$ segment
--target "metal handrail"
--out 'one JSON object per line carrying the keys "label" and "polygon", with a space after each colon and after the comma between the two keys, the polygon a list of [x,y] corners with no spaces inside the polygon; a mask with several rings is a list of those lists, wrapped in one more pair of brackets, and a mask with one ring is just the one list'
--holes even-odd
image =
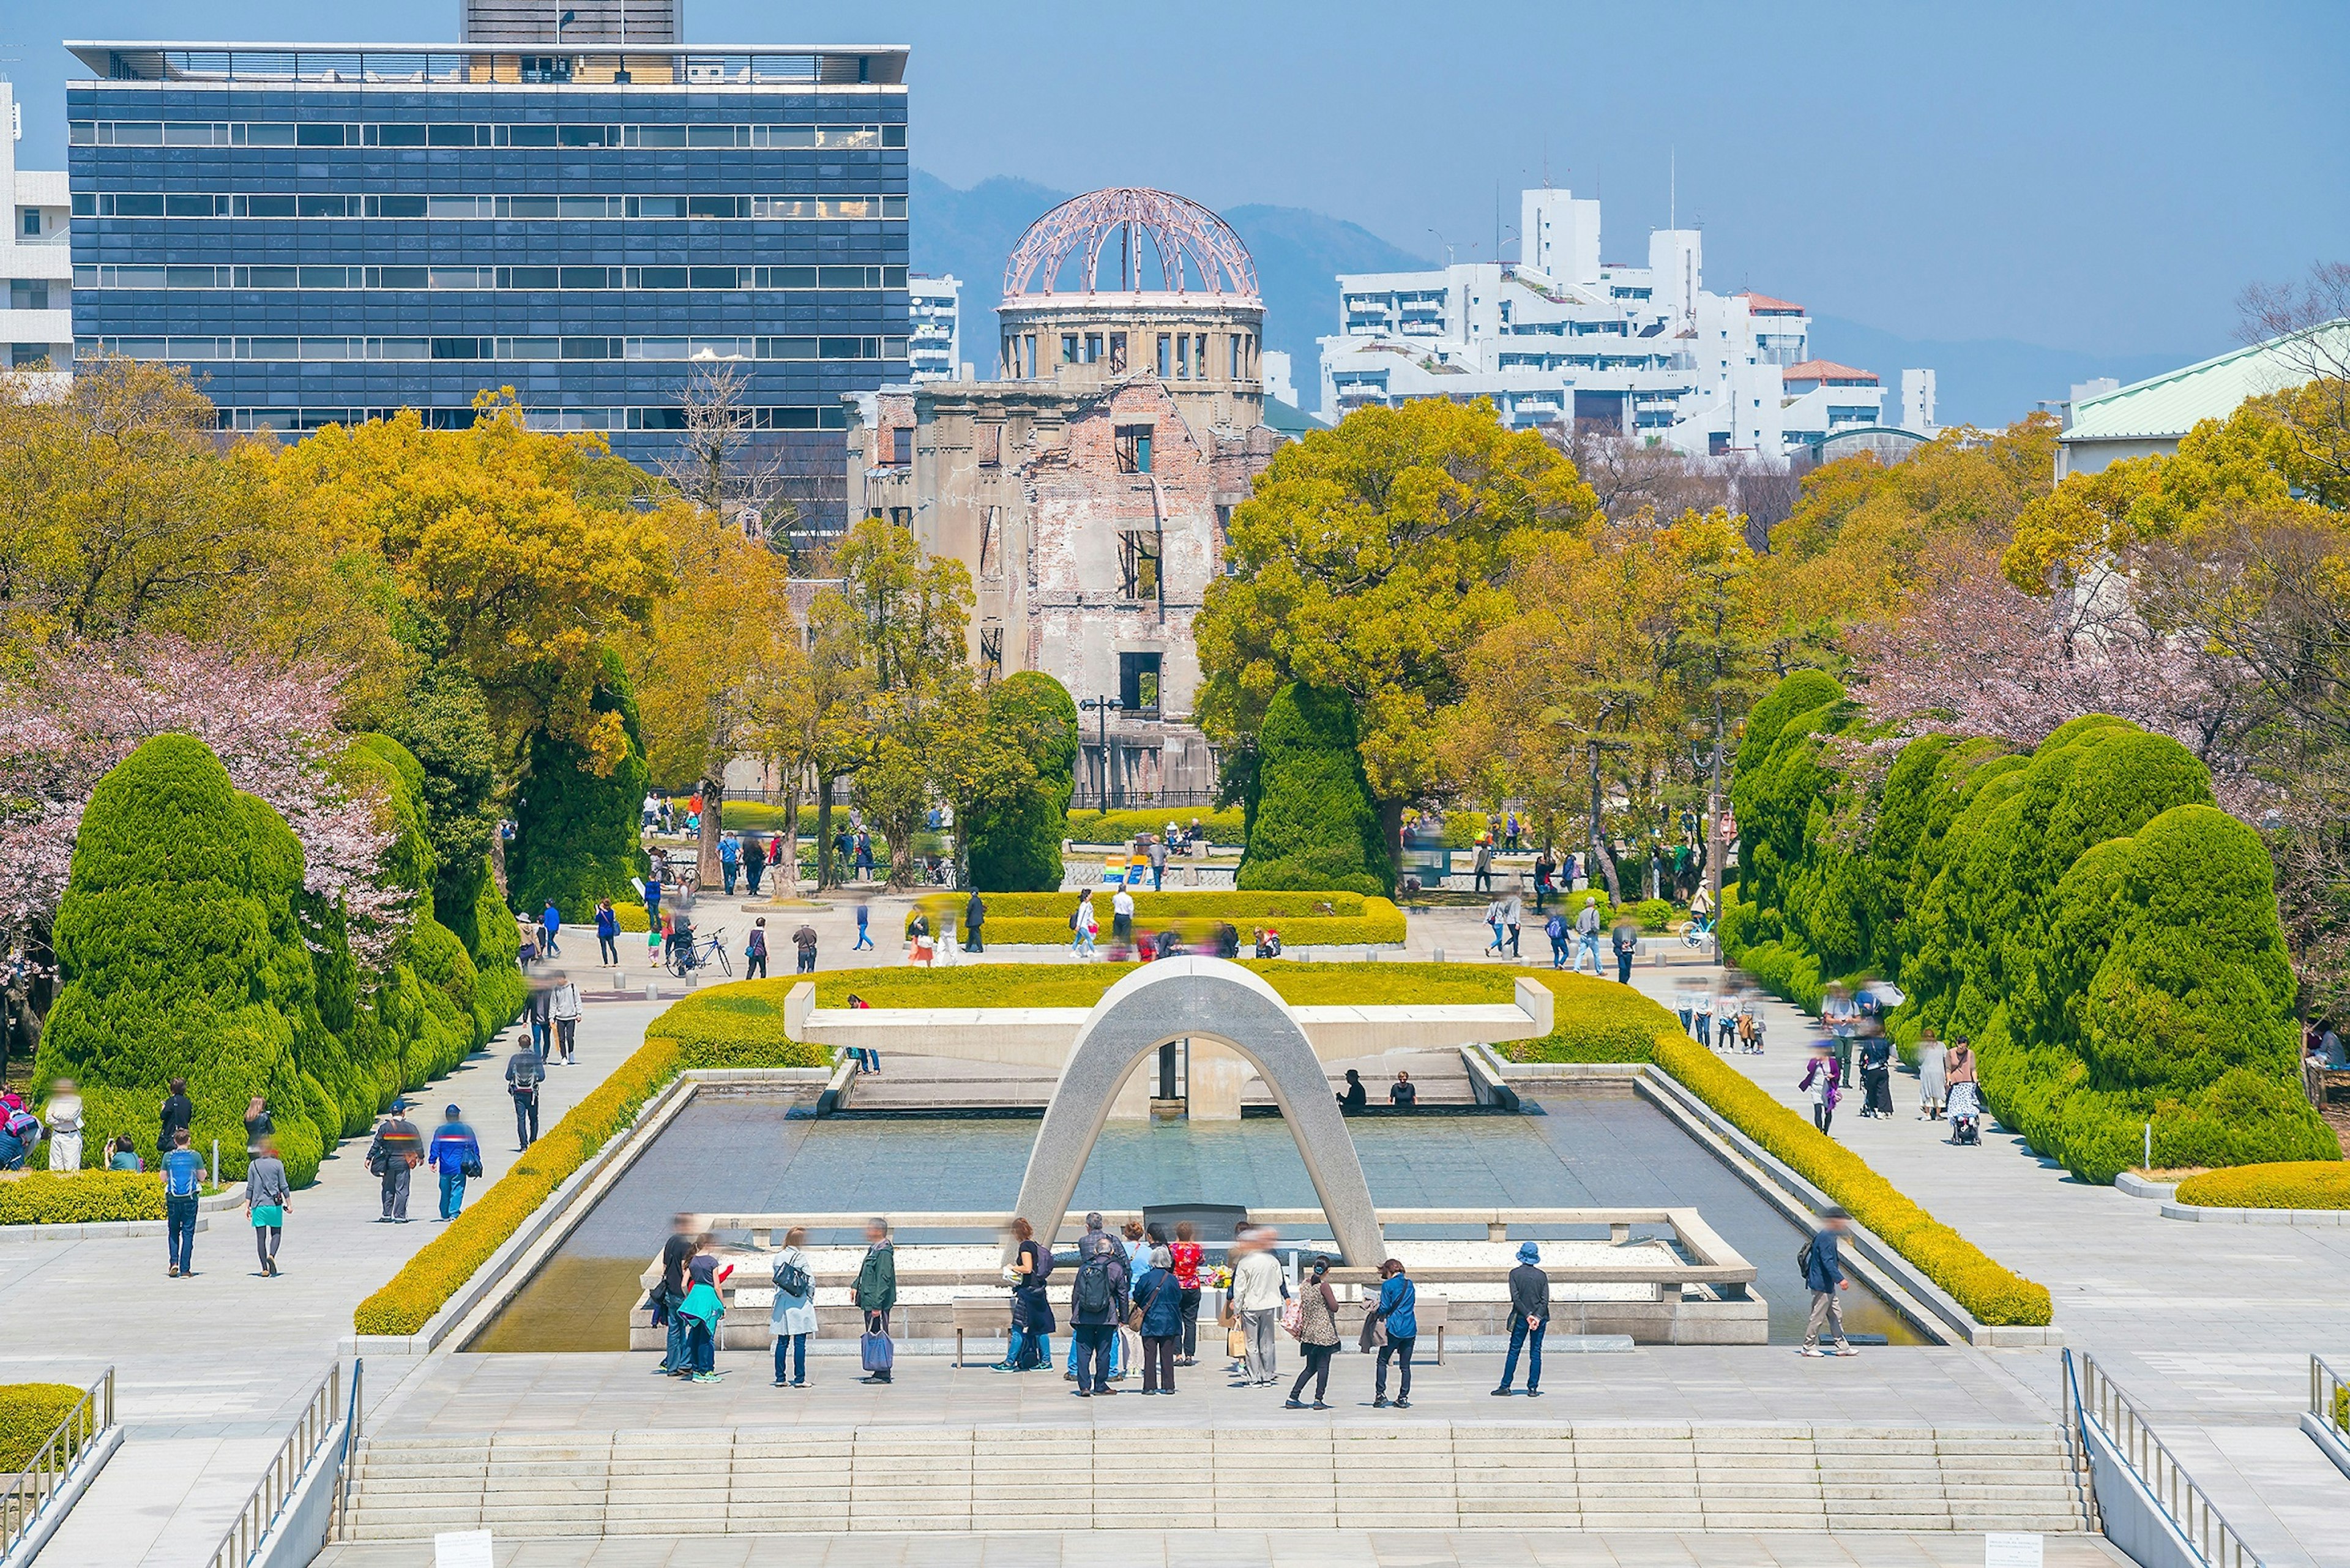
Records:
{"label": "metal handrail", "polygon": [[210,1560],[210,1568],[246,1568],[284,1512],[301,1480],[324,1446],[340,1407],[340,1367],[338,1363],[331,1365],[324,1379],[308,1399],[299,1418]]}
{"label": "metal handrail", "polygon": [[2102,1529],[2097,1511],[2086,1432],[2087,1419],[2073,1352],[2068,1346],[2062,1352],[2062,1366],[2067,1397],[2065,1431],[2074,1482],[2084,1519],[2091,1529]]}
{"label": "metal handrail", "polygon": [[2350,1384],[2320,1355],[2313,1354],[2310,1358],[2310,1411],[2333,1429],[2350,1433]]}
{"label": "metal handrail", "polygon": [[352,1386],[347,1410],[340,1463],[336,1480],[336,1491],[331,1511],[333,1534],[339,1537],[342,1532],[348,1507],[351,1465],[356,1454],[361,1422],[363,1397],[363,1358],[355,1357],[352,1371]]}
{"label": "metal handrail", "polygon": [[0,1556],[15,1548],[70,1471],[73,1463],[99,1433],[114,1425],[114,1369],[110,1365],[60,1420],[30,1461],[6,1481],[5,1492],[0,1492]]}
{"label": "metal handrail", "polygon": [[2094,1422],[2125,1464],[2130,1468],[2190,1551],[2210,1568],[2264,1568],[2263,1564],[2157,1436],[2137,1408],[2097,1366],[2092,1355],[2081,1355],[2078,1388],[2085,1400],[2082,1419]]}

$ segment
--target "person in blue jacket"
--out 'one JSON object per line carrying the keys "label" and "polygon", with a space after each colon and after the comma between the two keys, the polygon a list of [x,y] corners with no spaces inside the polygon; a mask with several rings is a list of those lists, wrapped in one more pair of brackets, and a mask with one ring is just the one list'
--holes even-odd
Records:
{"label": "person in blue jacket", "polygon": [[740,865],[740,846],[733,837],[721,837],[719,850],[724,891],[730,896],[735,892]]}
{"label": "person in blue jacket", "polygon": [[1142,1341],[1143,1394],[1174,1394],[1173,1371],[1182,1330],[1181,1306],[1182,1292],[1172,1269],[1170,1249],[1160,1247],[1146,1254],[1149,1265],[1134,1281],[1130,1293],[1131,1303],[1142,1312],[1139,1331]]}
{"label": "person in blue jacket", "polygon": [[[1822,1214],[1824,1224],[1801,1252],[1806,1284],[1813,1295],[1802,1353],[1804,1356],[1851,1355],[1855,1353],[1846,1335],[1838,1293],[1850,1286],[1840,1262],[1840,1239],[1848,1234],[1849,1217],[1844,1209],[1832,1206]],[[1833,1334],[1834,1348],[1823,1352],[1818,1342],[1824,1326]]]}
{"label": "person in blue jacket", "polygon": [[599,901],[596,913],[595,922],[599,947],[599,955],[603,962],[617,969],[620,963],[617,938],[620,929],[616,911],[610,898],[607,898]]}
{"label": "person in blue jacket", "polygon": [[1386,1391],[1390,1358],[1399,1365],[1399,1390],[1392,1407],[1409,1409],[1413,1351],[1417,1335],[1415,1309],[1416,1289],[1399,1259],[1390,1258],[1381,1266],[1383,1282],[1374,1311],[1385,1324],[1386,1342],[1380,1346],[1375,1379],[1374,1408],[1390,1405]]}
{"label": "person in blue jacket", "polygon": [[462,1210],[466,1179],[481,1171],[481,1152],[475,1134],[462,1118],[459,1105],[447,1105],[444,1122],[434,1131],[427,1158],[439,1174],[439,1218],[443,1221],[454,1220]]}
{"label": "person in blue jacket", "polygon": [[538,919],[542,935],[540,946],[542,956],[558,956],[560,952],[558,940],[563,919],[556,901],[550,897]]}

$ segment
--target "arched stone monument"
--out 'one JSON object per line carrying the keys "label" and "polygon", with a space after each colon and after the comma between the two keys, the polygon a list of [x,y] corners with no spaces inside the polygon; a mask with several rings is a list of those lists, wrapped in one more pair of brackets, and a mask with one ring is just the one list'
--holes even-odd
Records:
{"label": "arched stone monument", "polygon": [[1214,1039],[1248,1059],[1267,1085],[1295,1137],[1341,1254],[1349,1266],[1376,1267],[1387,1255],[1359,1159],[1316,1053],[1286,1004],[1263,979],[1238,964],[1212,958],[1188,956],[1149,963],[1115,983],[1087,1016],[1045,1113],[1021,1186],[1016,1212],[1030,1222],[1041,1241],[1059,1231],[1079,1178],[1124,1081],[1142,1059],[1170,1040]]}

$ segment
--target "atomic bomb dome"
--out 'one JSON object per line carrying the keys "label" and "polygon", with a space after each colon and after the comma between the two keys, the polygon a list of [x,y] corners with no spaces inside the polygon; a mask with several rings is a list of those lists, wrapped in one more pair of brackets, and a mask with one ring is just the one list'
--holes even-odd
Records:
{"label": "atomic bomb dome", "polygon": [[[1066,294],[1140,293],[1257,298],[1258,289],[1253,261],[1241,238],[1210,209],[1180,195],[1142,188],[1109,188],[1076,197],[1045,213],[1027,229],[1007,264],[1003,292],[1005,302]],[[1073,277],[1064,277],[1073,256],[1078,261]]]}

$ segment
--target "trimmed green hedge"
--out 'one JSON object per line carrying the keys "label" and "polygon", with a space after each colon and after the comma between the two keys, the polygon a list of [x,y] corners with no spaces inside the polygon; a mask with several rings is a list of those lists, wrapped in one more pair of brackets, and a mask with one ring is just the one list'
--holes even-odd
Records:
{"label": "trimmed green hedge", "polygon": [[0,1178],[0,1225],[78,1224],[161,1220],[166,1214],[161,1177],[155,1174],[89,1170],[70,1174],[53,1174],[45,1170],[28,1172],[18,1178]]}
{"label": "trimmed green hedge", "polygon": [[987,726],[993,742],[1012,754],[1031,758],[1037,773],[1033,785],[986,809],[972,811],[957,818],[965,834],[970,886],[989,891],[1051,890],[1060,887],[1063,872],[1061,848],[1079,751],[1077,711],[1067,691],[1050,675],[1025,670],[993,683],[986,698]]}
{"label": "trimmed green hedge", "polygon": [[1194,807],[1163,807],[1108,811],[1074,810],[1067,813],[1066,836],[1076,843],[1093,845],[1128,845],[1140,834],[1162,836],[1170,820],[1187,828],[1196,817],[1210,844],[1235,848],[1244,843],[1244,813],[1238,807],[1207,812]]}
{"label": "trimmed green hedge", "polygon": [[70,1385],[51,1383],[0,1384],[0,1475],[14,1476],[35,1459],[58,1426],[82,1399],[87,1390]]}
{"label": "trimmed green hedge", "polygon": [[764,981],[714,988],[675,1004],[650,1023],[644,1044],[537,1141],[515,1164],[354,1312],[354,1327],[360,1334],[397,1335],[416,1334],[568,1178],[629,1125],[644,1105],[678,1075],[691,1067],[825,1066],[829,1056],[820,1048],[783,1038],[781,1012],[786,981]]}
{"label": "trimmed green hedge", "polygon": [[2259,1209],[2350,1210],[2350,1164],[2335,1161],[2302,1161],[2245,1165],[2203,1172],[2178,1184],[2175,1197],[2178,1202],[2202,1207]]}
{"label": "trimmed green hedge", "polygon": [[1857,780],[1840,772],[1832,742],[1883,740],[1830,678],[1814,671],[1792,676],[1753,710],[1736,762],[1731,795],[1741,830],[1741,903],[1724,918],[1724,952],[1770,990],[1815,1011],[1826,983],[1879,973],[1898,981],[1909,998],[1887,1023],[1906,1054],[1924,1030],[1974,1044],[1986,1102],[2005,1125],[2086,1179],[2103,1182],[2142,1159],[2142,1127],[2152,1122],[2157,1166],[2180,1168],[2339,1158],[2339,1146],[2301,1092],[2292,1007],[2295,994],[2266,850],[2255,831],[2214,808],[2206,769],[2178,743],[2104,714],[2074,719],[2024,757],[1991,742],[1931,735],[1908,742],[1880,780]]}
{"label": "trimmed green hedge", "polygon": [[[1234,925],[1246,951],[1254,928],[1270,924],[1279,929],[1285,948],[1335,944],[1394,945],[1404,941],[1406,924],[1402,911],[1388,899],[1352,892],[1175,891],[1156,893],[1140,888],[1133,891],[1137,933],[1156,933],[1171,926],[1191,942],[1204,941],[1218,922]],[[1069,919],[1080,898],[1076,891],[987,895],[986,940],[993,945],[1066,945],[1072,940]],[[950,918],[960,927],[968,894],[927,896],[920,903],[936,928]],[[1102,941],[1107,941],[1114,888],[1097,888],[1094,900]]]}
{"label": "trimmed green hedge", "polygon": [[1293,683],[1274,696],[1258,732],[1248,844],[1235,878],[1241,889],[1347,889],[1382,897],[1394,892],[1394,872],[1387,842],[1357,751],[1355,710],[1347,695]]}

